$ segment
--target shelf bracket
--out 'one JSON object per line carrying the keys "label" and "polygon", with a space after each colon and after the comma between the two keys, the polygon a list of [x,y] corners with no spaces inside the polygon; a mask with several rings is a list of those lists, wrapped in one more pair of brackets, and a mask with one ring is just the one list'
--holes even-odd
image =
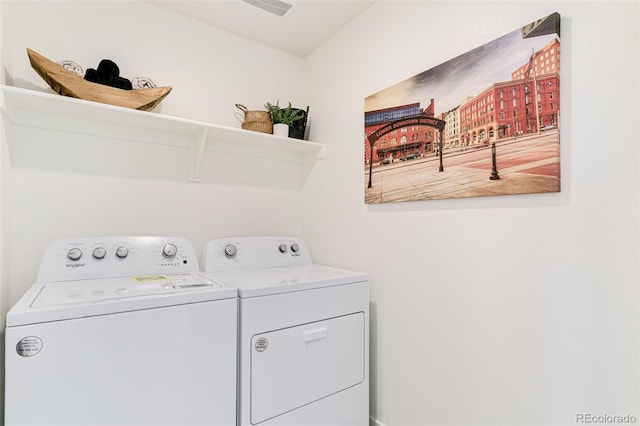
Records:
{"label": "shelf bracket", "polygon": [[0,113],[1,113],[6,126],[7,125],[8,125],[10,121],[11,123],[15,122],[15,118],[7,104],[7,100],[5,96],[4,91],[0,91]]}
{"label": "shelf bracket", "polygon": [[208,128],[205,127],[200,129],[194,138],[194,142],[190,149],[191,154],[190,174],[189,179],[190,182],[199,183],[201,182],[201,178],[200,169],[201,169],[204,152],[208,132]]}

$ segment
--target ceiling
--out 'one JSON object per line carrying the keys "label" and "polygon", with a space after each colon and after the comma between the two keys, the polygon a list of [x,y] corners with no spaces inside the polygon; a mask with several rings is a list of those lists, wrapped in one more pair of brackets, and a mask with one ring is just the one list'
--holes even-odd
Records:
{"label": "ceiling", "polygon": [[245,38],[266,44],[301,57],[306,56],[376,0],[284,0],[292,5],[288,12],[282,17],[273,14],[240,0],[147,0],[147,2],[176,13],[223,29]]}

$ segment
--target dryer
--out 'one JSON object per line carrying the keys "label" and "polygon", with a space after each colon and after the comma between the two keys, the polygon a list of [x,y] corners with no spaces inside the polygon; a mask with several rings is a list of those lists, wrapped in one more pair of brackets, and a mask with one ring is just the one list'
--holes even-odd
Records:
{"label": "dryer", "polygon": [[6,319],[5,426],[32,425],[64,426],[77,425],[155,425],[234,425],[236,420],[237,305],[236,290],[213,282],[200,273],[196,254],[190,242],[178,237],[99,237],[57,240],[48,246],[43,257],[36,282],[8,313]]}
{"label": "dryer", "polygon": [[238,289],[239,311],[239,340],[238,425],[299,426],[365,426],[369,424],[368,406],[369,390],[369,309],[368,274],[314,264],[304,241],[299,237],[238,237],[211,240],[206,246],[203,266],[207,277],[218,284]]}

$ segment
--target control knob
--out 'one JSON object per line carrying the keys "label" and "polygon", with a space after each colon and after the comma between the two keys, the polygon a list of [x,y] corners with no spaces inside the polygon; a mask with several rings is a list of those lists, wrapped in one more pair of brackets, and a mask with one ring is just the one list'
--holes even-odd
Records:
{"label": "control knob", "polygon": [[162,249],[162,255],[166,258],[171,258],[175,257],[177,253],[177,249],[176,245],[170,243],[165,245],[164,245]]}
{"label": "control knob", "polygon": [[116,252],[116,256],[121,259],[123,259],[127,257],[129,252],[128,248],[124,246],[121,246],[117,248]]}
{"label": "control knob", "polygon": [[224,253],[227,258],[234,258],[237,253],[237,248],[235,245],[231,244],[227,244],[224,248]]}
{"label": "control knob", "polygon": [[298,253],[300,248],[299,249],[299,245],[297,243],[293,243],[292,245],[291,243],[291,251],[294,253]]}
{"label": "control knob", "polygon": [[280,244],[278,248],[280,253],[286,253],[288,249],[287,245],[283,243],[284,244]]}
{"label": "control knob", "polygon": [[93,253],[92,254],[95,259],[102,259],[106,256],[106,252],[105,248],[101,247],[96,247],[93,251]]}
{"label": "control knob", "polygon": [[67,256],[69,260],[75,261],[79,260],[82,256],[82,251],[78,248],[72,248],[68,251]]}

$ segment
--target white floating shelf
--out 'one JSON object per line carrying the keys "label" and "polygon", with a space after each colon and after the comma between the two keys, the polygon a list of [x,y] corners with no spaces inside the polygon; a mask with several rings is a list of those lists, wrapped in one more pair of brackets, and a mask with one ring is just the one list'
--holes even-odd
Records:
{"label": "white floating shelf", "polygon": [[310,170],[315,162],[324,157],[324,145],[320,143],[233,128],[219,125],[119,107],[46,93],[7,86],[0,86],[1,93],[0,103],[3,119],[13,125],[26,126],[51,130],[128,140],[132,142],[184,147],[190,150],[190,160],[189,181],[200,182],[202,161],[206,151],[216,152],[238,156],[251,157],[304,164],[306,169]]}

